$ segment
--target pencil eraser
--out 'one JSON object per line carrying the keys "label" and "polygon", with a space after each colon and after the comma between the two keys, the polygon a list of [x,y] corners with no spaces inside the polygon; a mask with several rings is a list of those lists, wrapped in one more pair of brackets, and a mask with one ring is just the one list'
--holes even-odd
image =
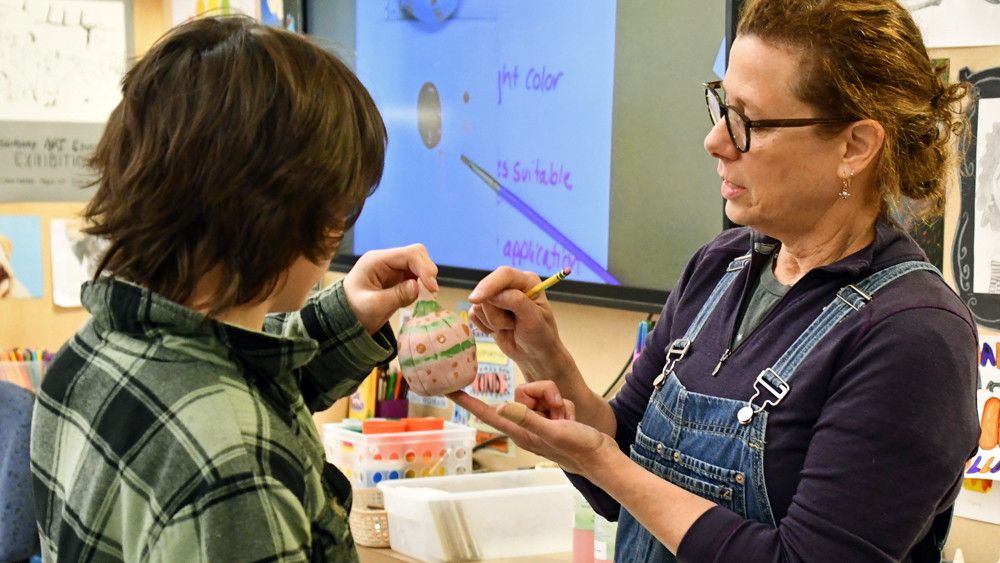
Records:
{"label": "pencil eraser", "polygon": [[498,414],[516,424],[520,425],[525,420],[527,411],[526,405],[516,402],[508,401],[503,404],[503,408],[498,411]]}

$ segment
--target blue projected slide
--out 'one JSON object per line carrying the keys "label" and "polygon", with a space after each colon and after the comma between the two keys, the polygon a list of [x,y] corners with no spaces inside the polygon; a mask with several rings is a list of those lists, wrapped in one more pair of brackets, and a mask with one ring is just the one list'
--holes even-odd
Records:
{"label": "blue projected slide", "polygon": [[382,186],[368,202],[354,229],[354,252],[421,242],[426,245],[432,258],[441,265],[490,270],[503,265],[534,271],[544,276],[572,266],[575,280],[618,284],[607,272],[615,14],[615,2],[583,3],[567,0],[368,0],[357,3],[356,71],[380,108],[390,137]]}

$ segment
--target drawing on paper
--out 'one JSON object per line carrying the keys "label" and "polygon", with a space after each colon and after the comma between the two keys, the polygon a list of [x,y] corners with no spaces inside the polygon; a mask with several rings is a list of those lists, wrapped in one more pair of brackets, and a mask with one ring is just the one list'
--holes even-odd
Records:
{"label": "drawing on paper", "polygon": [[27,299],[43,297],[44,292],[42,268],[41,231],[41,220],[39,216],[16,215],[0,216],[0,299]]}
{"label": "drawing on paper", "polygon": [[976,149],[975,199],[976,207],[974,274],[973,293],[1000,294],[1000,99],[985,99],[980,101],[978,120],[979,137]]}
{"label": "drawing on paper", "polygon": [[119,82],[125,69],[126,53],[125,13],[122,2],[82,1],[0,0],[0,121],[85,122],[103,123],[120,100]]}
{"label": "drawing on paper", "polygon": [[53,303],[61,307],[82,307],[80,299],[81,285],[93,278],[108,246],[107,240],[82,232],[82,222],[57,219],[51,221],[50,230],[53,285]]}
{"label": "drawing on paper", "polygon": [[1000,45],[1000,36],[995,32],[1000,21],[1000,3],[996,0],[902,0],[902,5],[908,9],[920,30],[927,48]]}

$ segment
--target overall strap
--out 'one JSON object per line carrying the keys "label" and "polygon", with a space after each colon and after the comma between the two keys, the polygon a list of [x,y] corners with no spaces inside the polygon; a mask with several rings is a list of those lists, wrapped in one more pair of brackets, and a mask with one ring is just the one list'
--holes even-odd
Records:
{"label": "overall strap", "polygon": [[[815,347],[834,327],[851,313],[860,309],[869,302],[874,294],[894,280],[910,272],[921,270],[931,271],[942,277],[941,273],[930,263],[919,261],[908,261],[878,271],[857,284],[850,284],[840,289],[832,301],[786,351],[773,366],[761,372],[754,383],[755,393],[747,405],[738,415],[741,423],[748,424],[753,414],[770,405],[777,405],[790,390],[788,382],[802,362]],[[766,400],[758,407],[752,403],[762,392],[761,387],[775,398]]]}
{"label": "overall strap", "polygon": [[653,384],[658,388],[662,387],[665,378],[664,374],[670,373],[674,367],[686,354],[713,311],[722,297],[732,284],[740,272],[750,262],[751,252],[732,261],[728,266],[726,272],[717,284],[682,338],[673,341],[667,351],[665,368]]}

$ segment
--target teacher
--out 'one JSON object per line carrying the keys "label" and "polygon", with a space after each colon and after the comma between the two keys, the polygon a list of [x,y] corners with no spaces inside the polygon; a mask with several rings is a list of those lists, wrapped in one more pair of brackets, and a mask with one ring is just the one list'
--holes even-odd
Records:
{"label": "teacher", "polygon": [[968,130],[961,107],[968,85],[944,85],[937,75],[910,14],[894,0],[749,0],[744,8],[724,82],[704,84],[712,128],[703,144],[717,162],[728,218],[748,227],[726,231],[698,251],[689,262],[622,390],[609,402],[590,389],[561,339],[545,296],[528,299],[522,293],[540,281],[536,275],[503,267],[483,279],[471,296],[473,321],[519,364],[528,382],[517,389],[516,400],[528,406],[527,418],[517,424],[461,392],[451,395],[456,402],[510,435],[521,446],[558,462],[601,515],[618,521],[617,562],[939,562],[966,460],[975,452],[979,431],[976,407],[977,333],[971,314],[898,223],[913,209],[924,219],[943,212],[946,176],[954,172],[954,138]]}

